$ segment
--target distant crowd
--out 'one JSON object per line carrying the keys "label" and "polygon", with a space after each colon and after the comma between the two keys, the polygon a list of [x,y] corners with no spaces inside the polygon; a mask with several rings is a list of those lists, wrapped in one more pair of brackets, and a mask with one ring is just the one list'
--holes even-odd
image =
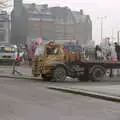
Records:
{"label": "distant crowd", "polygon": [[[105,60],[116,61],[120,61],[120,46],[116,41],[114,44],[110,44],[110,43],[106,45],[96,45],[94,49],[95,50],[95,54],[94,55],[96,60]],[[43,52],[44,50],[44,43],[42,42],[33,42],[28,48],[28,45],[25,45],[25,47],[23,51],[22,58],[22,59],[25,63],[29,63],[30,65],[32,64],[32,60],[34,56],[41,56],[41,54],[45,52]],[[54,52],[55,42],[53,41],[49,41],[48,45],[49,45],[48,49],[49,48],[47,51],[52,54],[54,53],[53,50]],[[87,54],[87,52],[88,51],[84,49],[79,45],[77,46],[76,44],[76,48],[75,51],[79,51],[84,53],[85,52],[86,54],[85,54],[89,59],[89,54]],[[70,51],[73,51],[74,45],[72,47],[72,44],[65,44],[64,47],[64,49],[68,51],[67,49],[70,48]],[[20,53],[19,51],[18,53]]]}
{"label": "distant crowd", "polygon": [[95,50],[95,59],[98,60],[107,60],[116,61],[120,61],[120,45],[116,42],[113,44],[109,44],[109,46],[105,46],[105,48],[100,47],[102,46],[96,45]]}

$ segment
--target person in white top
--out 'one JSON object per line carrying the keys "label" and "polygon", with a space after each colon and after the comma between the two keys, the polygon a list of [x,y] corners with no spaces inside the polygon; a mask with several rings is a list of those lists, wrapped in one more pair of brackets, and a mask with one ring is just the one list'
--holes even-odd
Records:
{"label": "person in white top", "polygon": [[43,56],[44,54],[44,47],[43,42],[44,41],[40,40],[37,47],[36,46],[35,54],[33,55],[38,56]]}
{"label": "person in white top", "polygon": [[44,46],[42,41],[37,47],[35,52],[35,56],[43,56],[44,54]]}

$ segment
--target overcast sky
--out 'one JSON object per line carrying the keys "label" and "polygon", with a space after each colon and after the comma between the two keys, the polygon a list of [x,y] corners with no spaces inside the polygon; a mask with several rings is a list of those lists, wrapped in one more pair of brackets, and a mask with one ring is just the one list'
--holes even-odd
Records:
{"label": "overcast sky", "polygon": [[93,40],[100,41],[100,19],[98,17],[108,16],[106,17],[108,18],[104,19],[103,36],[112,36],[112,30],[113,32],[114,37],[116,37],[116,31],[119,30],[120,26],[120,14],[119,16],[120,8],[120,1],[118,0],[24,0],[24,3],[30,3],[34,2],[40,4],[44,4],[44,3],[49,5],[50,6],[67,6],[73,10],[75,10],[80,11],[78,10],[83,9],[85,14],[89,14],[91,17],[93,24]]}

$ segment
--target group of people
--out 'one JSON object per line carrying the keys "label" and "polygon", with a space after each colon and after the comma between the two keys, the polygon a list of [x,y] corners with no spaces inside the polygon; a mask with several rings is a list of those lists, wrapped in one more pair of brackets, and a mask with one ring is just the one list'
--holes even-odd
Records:
{"label": "group of people", "polygon": [[47,50],[46,48],[47,55],[51,55],[56,54],[58,53],[56,45],[56,42],[54,41],[50,41],[47,46]]}
{"label": "group of people", "polygon": [[116,42],[113,44],[109,44],[109,46],[104,46],[104,49],[102,46],[96,45],[95,50],[95,59],[98,60],[109,60],[116,61],[120,61],[120,45]]}
{"label": "group of people", "polygon": [[117,56],[117,60],[120,61],[120,45],[117,43],[115,43],[115,49]]}
{"label": "group of people", "polygon": [[[45,49],[44,51],[45,47],[46,46],[42,43],[44,42],[37,43],[39,42],[36,42],[32,43],[32,44],[29,50],[29,58],[31,59],[35,56],[43,56]],[[46,47],[47,47],[46,50],[47,50],[47,54],[54,54],[56,46],[56,45],[55,41],[51,41],[53,40],[49,41]]]}

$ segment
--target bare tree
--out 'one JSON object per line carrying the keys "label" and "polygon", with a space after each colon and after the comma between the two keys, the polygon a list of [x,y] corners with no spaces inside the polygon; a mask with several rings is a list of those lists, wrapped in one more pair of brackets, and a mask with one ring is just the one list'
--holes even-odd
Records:
{"label": "bare tree", "polygon": [[0,0],[0,10],[7,8],[11,6],[11,0]]}

